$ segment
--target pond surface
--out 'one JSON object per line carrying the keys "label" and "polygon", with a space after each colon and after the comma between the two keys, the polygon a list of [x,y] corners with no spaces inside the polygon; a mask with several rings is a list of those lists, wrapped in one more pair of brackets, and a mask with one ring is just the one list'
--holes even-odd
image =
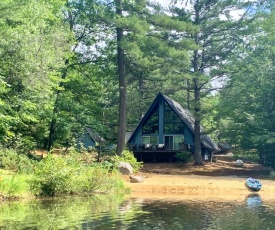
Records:
{"label": "pond surface", "polygon": [[122,200],[105,197],[64,198],[59,199],[33,201],[29,202],[7,203],[0,205],[0,229],[98,229],[102,230],[107,229],[134,229],[138,230],[143,229],[154,229],[158,230],[165,229],[203,230],[214,229],[239,229],[274,229],[275,223],[275,203],[269,203],[262,202],[261,197],[256,195],[247,197],[245,201],[237,202],[228,202],[170,200],[166,199],[160,200],[144,199],[140,198],[136,199]]}

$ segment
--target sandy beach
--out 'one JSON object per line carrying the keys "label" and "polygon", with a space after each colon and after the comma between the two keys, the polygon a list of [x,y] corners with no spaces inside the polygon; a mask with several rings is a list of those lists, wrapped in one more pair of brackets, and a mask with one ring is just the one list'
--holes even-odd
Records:
{"label": "sandy beach", "polygon": [[254,192],[248,189],[245,184],[245,178],[208,176],[186,175],[154,175],[145,179],[143,183],[126,183],[131,189],[131,197],[136,197],[160,199],[180,199],[203,200],[209,200],[238,201],[245,200],[249,196],[255,194],[259,194],[263,200],[275,200],[275,181],[265,180],[261,180],[263,188],[258,192]]}
{"label": "sandy beach", "polygon": [[[217,163],[209,163],[201,167],[197,167],[190,164],[189,165],[171,164],[145,164],[144,167],[139,174],[144,177],[144,182],[140,183],[131,183],[126,178],[126,184],[131,190],[131,197],[158,199],[210,200],[233,201],[243,201],[249,196],[256,194],[258,194],[264,202],[264,200],[275,201],[275,181],[269,179],[269,169],[256,164],[250,163],[245,164],[243,168],[236,168],[232,161],[220,161]],[[251,177],[258,178],[262,184],[262,189],[256,193],[247,188],[245,182],[247,177]]]}

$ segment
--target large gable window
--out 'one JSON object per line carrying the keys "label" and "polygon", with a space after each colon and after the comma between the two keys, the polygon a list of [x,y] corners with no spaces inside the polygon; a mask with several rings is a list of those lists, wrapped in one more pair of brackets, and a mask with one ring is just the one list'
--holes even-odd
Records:
{"label": "large gable window", "polygon": [[156,109],[152,115],[144,124],[142,128],[142,133],[145,134],[158,134],[159,132],[159,118],[158,109]]}
{"label": "large gable window", "polygon": [[164,133],[167,134],[183,134],[183,130],[184,126],[183,123],[177,115],[170,107],[166,102],[165,104],[165,111],[164,128]]}

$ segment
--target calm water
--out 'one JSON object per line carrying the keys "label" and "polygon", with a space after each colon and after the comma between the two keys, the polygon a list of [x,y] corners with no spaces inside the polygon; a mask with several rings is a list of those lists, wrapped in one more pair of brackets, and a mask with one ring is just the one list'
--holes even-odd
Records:
{"label": "calm water", "polygon": [[141,199],[142,198],[120,201],[113,199],[104,197],[84,198],[66,198],[61,199],[14,203],[0,205],[0,229],[98,229],[102,230],[107,229],[134,229],[138,230],[143,229],[154,229],[158,230],[165,229],[192,229],[190,230],[199,229],[230,229],[234,230],[247,229],[275,229],[275,203],[262,203],[260,196],[252,196],[239,203],[204,201],[155,200]]}

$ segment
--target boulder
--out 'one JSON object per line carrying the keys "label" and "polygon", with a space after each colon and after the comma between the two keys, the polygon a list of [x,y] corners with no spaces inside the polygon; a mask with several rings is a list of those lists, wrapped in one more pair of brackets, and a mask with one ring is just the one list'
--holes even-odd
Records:
{"label": "boulder", "polygon": [[130,183],[142,183],[144,180],[142,176],[136,176],[130,175]]}
{"label": "boulder", "polygon": [[131,165],[129,163],[123,162],[119,162],[118,168],[119,172],[123,175],[129,175],[133,173],[133,169]]}
{"label": "boulder", "polygon": [[238,167],[243,167],[244,163],[242,160],[238,159],[237,161],[236,159],[235,165]]}

